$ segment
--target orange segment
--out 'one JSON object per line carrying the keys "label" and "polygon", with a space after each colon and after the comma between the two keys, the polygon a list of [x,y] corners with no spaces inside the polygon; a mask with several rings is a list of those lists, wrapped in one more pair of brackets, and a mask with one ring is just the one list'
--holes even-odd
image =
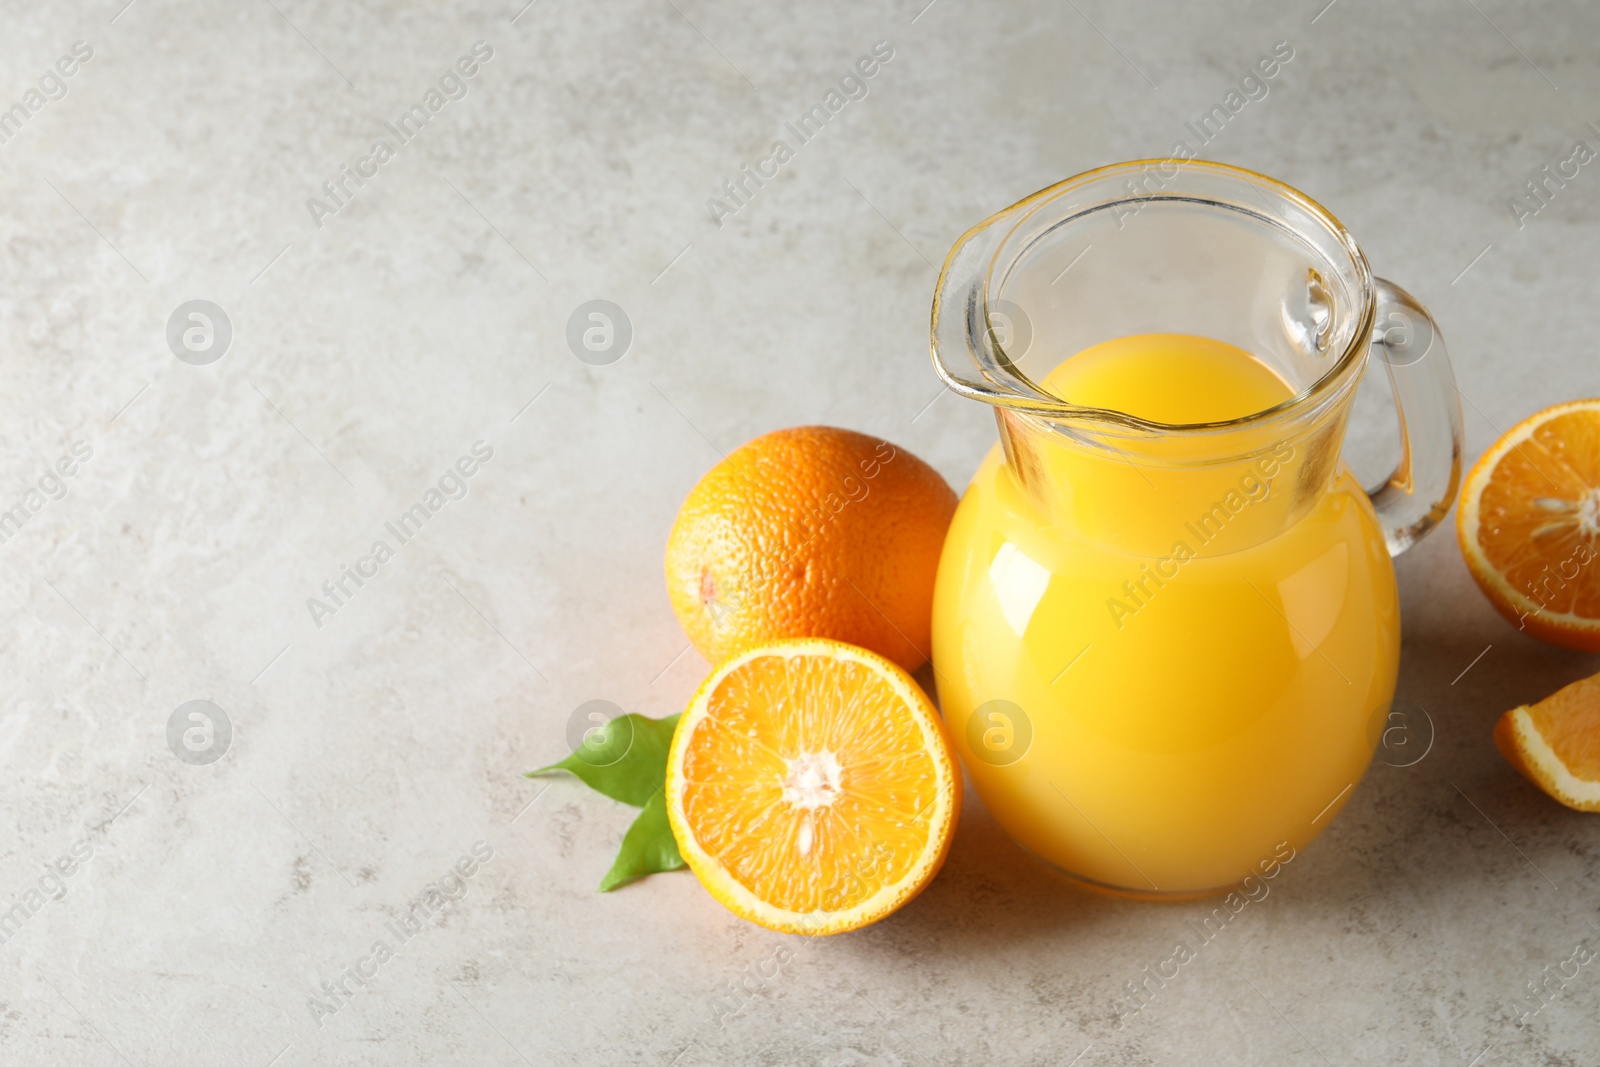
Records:
{"label": "orange segment", "polygon": [[801,639],[762,646],[727,661],[702,684],[677,727],[667,769],[666,795],[669,818],[682,855],[713,897],[740,916],[773,930],[811,934],[836,933],[864,926],[895,911],[925,887],[944,859],[959,809],[961,781],[936,712],[914,680],[895,664],[862,648],[824,639]]}
{"label": "orange segment", "polygon": [[1507,760],[1538,787],[1563,804],[1580,811],[1600,811],[1600,674],[1571,684],[1536,704],[1513,709],[1502,716],[1495,730],[1495,743]]}
{"label": "orange segment", "polygon": [[1600,552],[1600,399],[1586,399],[1549,407],[1513,427],[1486,452],[1467,476],[1457,517],[1458,538],[1471,575],[1502,615],[1535,637],[1561,646],[1591,651],[1600,650],[1600,566],[1593,565]]}

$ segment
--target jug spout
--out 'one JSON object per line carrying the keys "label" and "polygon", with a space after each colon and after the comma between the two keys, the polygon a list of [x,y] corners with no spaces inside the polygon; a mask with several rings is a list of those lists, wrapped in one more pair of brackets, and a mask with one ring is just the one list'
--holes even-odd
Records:
{"label": "jug spout", "polygon": [[930,332],[932,357],[938,375],[950,389],[972,400],[1025,407],[1037,398],[1017,380],[1022,373],[1007,351],[1006,328],[1016,324],[992,318],[987,295],[988,268],[1005,237],[1014,207],[993,217],[967,231],[952,248],[942,268],[934,294]]}

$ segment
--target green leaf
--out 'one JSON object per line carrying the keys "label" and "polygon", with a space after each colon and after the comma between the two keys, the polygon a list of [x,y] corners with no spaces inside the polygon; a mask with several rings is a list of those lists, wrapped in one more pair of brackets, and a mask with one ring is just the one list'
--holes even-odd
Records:
{"label": "green leaf", "polygon": [[645,807],[664,786],[666,763],[678,714],[658,719],[627,713],[611,720],[604,726],[591,730],[577,750],[567,758],[526,774],[531,777],[563,770],[573,774],[600,793],[636,807]]}
{"label": "green leaf", "polygon": [[685,866],[669,824],[664,793],[659,787],[648,801],[625,835],[614,863],[599,885],[600,891],[606,892],[651,874],[679,869]]}
{"label": "green leaf", "polygon": [[676,870],[685,866],[670,828],[664,793],[667,758],[679,714],[657,720],[630,713],[617,717],[587,733],[578,749],[566,759],[528,773],[528,777],[565,770],[606,796],[643,809],[625,835],[615,861],[599,886],[603,893],[657,872]]}

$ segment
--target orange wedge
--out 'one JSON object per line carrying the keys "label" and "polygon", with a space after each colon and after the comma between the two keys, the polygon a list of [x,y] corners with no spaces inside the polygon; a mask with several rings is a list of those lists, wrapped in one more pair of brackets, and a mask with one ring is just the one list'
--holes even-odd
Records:
{"label": "orange wedge", "polygon": [[1549,643],[1587,651],[1600,651],[1600,474],[1600,399],[1583,399],[1550,407],[1517,424],[1490,447],[1467,475],[1457,516],[1458,540],[1471,575],[1500,613],[1520,629]]}
{"label": "orange wedge", "polygon": [[735,914],[774,931],[815,935],[845,932],[873,923],[903,906],[929,883],[945,859],[959,811],[962,781],[936,711],[911,676],[889,660],[858,647],[826,639],[796,639],[761,646],[724,661],[699,688],[677,726],[667,765],[665,794],[669,819],[682,856],[711,895]]}
{"label": "orange wedge", "polygon": [[1517,770],[1558,802],[1580,811],[1600,812],[1600,674],[1571,684],[1532,706],[1525,705],[1505,713],[1496,725],[1495,741],[1502,754]]}

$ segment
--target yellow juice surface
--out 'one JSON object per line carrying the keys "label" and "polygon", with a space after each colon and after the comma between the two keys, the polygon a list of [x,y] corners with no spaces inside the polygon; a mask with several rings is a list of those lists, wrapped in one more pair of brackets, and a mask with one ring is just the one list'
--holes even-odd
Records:
{"label": "yellow juice surface", "polygon": [[[1304,486],[1302,458],[1294,445],[1187,474],[1167,470],[1162,489],[1135,497],[1104,492],[1127,466],[1048,441],[1033,449],[1032,489],[1021,483],[998,447],[985,459],[958,507],[941,560],[934,606],[934,664],[944,715],[969,774],[990,812],[1017,841],[1048,862],[1090,883],[1153,896],[1227,889],[1312,840],[1342,806],[1371,758],[1393,691],[1398,659],[1399,613],[1391,563],[1368,497],[1342,465],[1327,486]],[[1170,423],[1222,422],[1289,400],[1291,387],[1248,353],[1220,342],[1181,335],[1143,335],[1102,344],[1068,359],[1045,379],[1043,387],[1072,402]],[[1124,527],[1159,532],[1160,554],[1133,552],[1099,534]],[[1107,525],[1073,525],[1072,515],[1098,515]],[[1053,510],[1052,494],[1073,502]]]}
{"label": "yellow juice surface", "polygon": [[1214,422],[1244,417],[1277,405],[1293,396],[1293,390],[1276,373],[1240,348],[1208,338],[1173,334],[1149,334],[1121,338],[1091,347],[1058,365],[1041,384],[1045,390],[1080,406],[1106,408],[1148,420],[1174,424]]}

